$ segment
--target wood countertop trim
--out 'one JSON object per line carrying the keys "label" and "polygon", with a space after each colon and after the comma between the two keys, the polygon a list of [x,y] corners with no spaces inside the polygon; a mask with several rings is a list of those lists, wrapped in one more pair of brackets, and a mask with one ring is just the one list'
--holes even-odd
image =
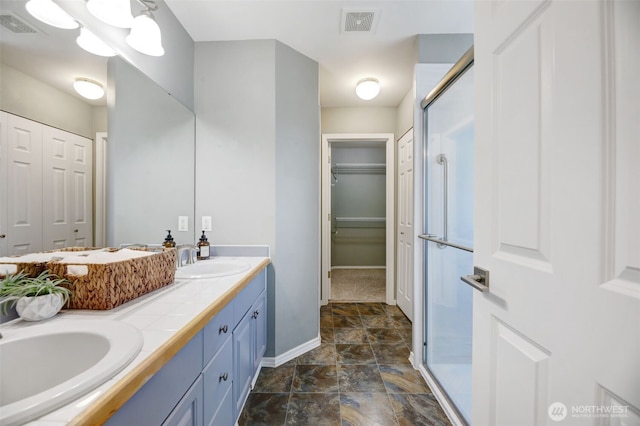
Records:
{"label": "wood countertop trim", "polygon": [[219,312],[234,298],[270,263],[270,259],[267,258],[251,269],[239,282],[206,308],[168,340],[98,398],[86,409],[71,420],[70,425],[91,426],[104,423],[130,399],[156,373],[197,334]]}

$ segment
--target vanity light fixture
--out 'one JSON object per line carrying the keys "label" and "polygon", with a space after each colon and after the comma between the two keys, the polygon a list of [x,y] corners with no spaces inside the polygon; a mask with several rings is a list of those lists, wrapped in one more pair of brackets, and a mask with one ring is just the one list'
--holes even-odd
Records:
{"label": "vanity light fixture", "polygon": [[73,86],[77,93],[86,98],[92,100],[101,99],[105,92],[101,84],[98,82],[90,79],[79,77],[74,82]]}
{"label": "vanity light fixture", "polygon": [[55,3],[51,0],[29,0],[25,6],[28,12],[34,17],[42,22],[55,27],[66,29],[74,29],[79,27],[79,24],[74,19]]}
{"label": "vanity light fixture", "polygon": [[130,0],[89,0],[87,4],[87,8],[92,15],[104,22],[110,25],[120,28],[131,28],[134,19],[131,12],[131,7]]}
{"label": "vanity light fixture", "polygon": [[378,80],[374,78],[365,78],[357,82],[356,89],[356,93],[358,97],[364,100],[370,100],[374,98],[379,94],[380,90],[380,85]]}
{"label": "vanity light fixture", "polygon": [[152,14],[152,10],[156,10],[157,6],[154,1],[154,7],[151,7],[145,2],[146,9],[141,12],[134,20],[130,34],[126,37],[126,41],[129,46],[142,53],[152,56],[164,56],[164,49],[161,40],[161,31]]}
{"label": "vanity light fixture", "polygon": [[76,41],[79,46],[85,50],[93,54],[100,56],[107,57],[111,57],[116,55],[116,52],[103,41],[86,28],[82,26],[80,30],[80,34],[77,38]]}

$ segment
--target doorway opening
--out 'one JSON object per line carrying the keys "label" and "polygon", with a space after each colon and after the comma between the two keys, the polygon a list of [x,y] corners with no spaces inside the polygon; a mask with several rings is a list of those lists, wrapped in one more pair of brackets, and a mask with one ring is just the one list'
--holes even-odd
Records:
{"label": "doorway opening", "polygon": [[325,134],[322,138],[322,273],[321,304],[327,304],[330,300],[349,301],[377,301],[395,305],[394,224],[394,157],[393,134]]}

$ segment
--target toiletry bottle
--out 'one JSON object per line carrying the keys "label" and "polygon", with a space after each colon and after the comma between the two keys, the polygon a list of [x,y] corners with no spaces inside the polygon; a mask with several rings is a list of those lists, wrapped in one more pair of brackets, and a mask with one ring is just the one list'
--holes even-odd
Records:
{"label": "toiletry bottle", "polygon": [[166,248],[170,248],[175,247],[176,244],[171,234],[171,230],[167,230],[168,233],[163,243],[163,246]]}
{"label": "toiletry bottle", "polygon": [[209,259],[210,255],[210,243],[209,243],[205,234],[205,231],[202,231],[202,235],[199,240],[198,244],[198,254],[197,259],[200,260],[204,260]]}

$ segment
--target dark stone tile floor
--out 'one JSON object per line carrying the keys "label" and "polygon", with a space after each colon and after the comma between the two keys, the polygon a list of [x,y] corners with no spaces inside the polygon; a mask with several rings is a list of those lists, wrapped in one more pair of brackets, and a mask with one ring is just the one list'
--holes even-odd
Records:
{"label": "dark stone tile floor", "polygon": [[411,323],[397,307],[379,303],[332,303],[321,307],[321,346],[310,351],[276,368],[262,368],[238,422],[239,426],[252,425],[350,426],[451,425],[419,372],[413,369],[408,360],[411,343]]}

